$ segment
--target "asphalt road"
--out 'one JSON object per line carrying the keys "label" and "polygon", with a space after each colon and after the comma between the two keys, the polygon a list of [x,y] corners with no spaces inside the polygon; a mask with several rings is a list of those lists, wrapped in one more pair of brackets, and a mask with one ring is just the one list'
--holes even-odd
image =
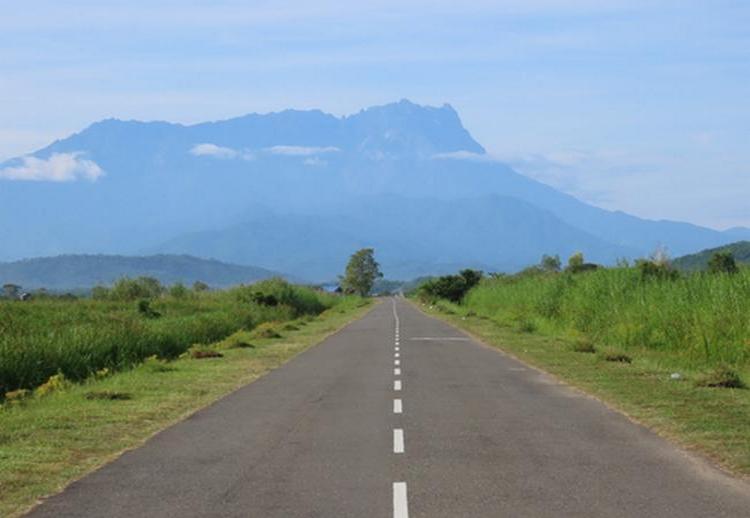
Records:
{"label": "asphalt road", "polygon": [[474,342],[453,327],[426,316],[404,300],[386,300],[361,319],[271,373],[150,439],[143,447],[130,452],[45,501],[30,514],[34,517],[431,517],[750,517],[750,488],[686,454],[612,410],[497,351]]}

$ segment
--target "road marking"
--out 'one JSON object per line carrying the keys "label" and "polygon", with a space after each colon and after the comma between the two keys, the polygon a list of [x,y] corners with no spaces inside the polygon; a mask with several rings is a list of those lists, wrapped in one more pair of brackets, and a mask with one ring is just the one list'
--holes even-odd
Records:
{"label": "road marking", "polygon": [[396,376],[400,376],[401,374],[401,369],[399,368],[395,368],[394,371],[394,375]]}
{"label": "road marking", "polygon": [[471,339],[464,337],[413,337],[409,340],[416,341],[468,341]]}
{"label": "road marking", "polygon": [[394,355],[395,358],[399,358],[400,357],[400,353],[399,352],[395,352]]}
{"label": "road marking", "polygon": [[406,482],[393,482],[393,514],[394,518],[408,518],[408,509],[407,486]]}
{"label": "road marking", "polygon": [[400,350],[399,346],[396,346],[395,349],[395,351],[399,351]]}
{"label": "road marking", "polygon": [[394,391],[401,391],[402,389],[402,384],[401,380],[395,380],[394,383]]}
{"label": "road marking", "polygon": [[393,412],[396,414],[400,414],[403,412],[403,408],[402,401],[401,399],[394,399],[393,406]]}
{"label": "road marking", "polygon": [[404,434],[402,429],[394,429],[393,434],[394,449],[394,453],[399,454],[404,453]]}
{"label": "road marking", "polygon": [[400,365],[400,361],[399,359],[395,359],[394,361],[394,365],[398,366]]}

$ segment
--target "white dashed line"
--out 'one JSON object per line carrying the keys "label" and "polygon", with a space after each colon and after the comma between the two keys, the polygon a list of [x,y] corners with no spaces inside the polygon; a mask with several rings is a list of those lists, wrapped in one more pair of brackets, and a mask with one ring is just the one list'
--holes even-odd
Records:
{"label": "white dashed line", "polygon": [[408,511],[407,486],[406,482],[395,482],[393,485],[393,514],[394,518],[408,518]]}
{"label": "white dashed line", "polygon": [[404,434],[402,429],[394,429],[393,434],[393,443],[394,453],[399,454],[404,453]]}
{"label": "white dashed line", "polygon": [[402,389],[402,384],[401,380],[395,380],[394,383],[394,391],[401,391]]}
{"label": "white dashed line", "polygon": [[398,366],[400,365],[400,361],[399,359],[395,359],[394,361],[394,365]]}
{"label": "white dashed line", "polygon": [[400,376],[401,374],[401,369],[399,368],[395,368],[394,371],[394,375],[396,376]]}
{"label": "white dashed line", "polygon": [[395,358],[399,358],[400,357],[400,353],[399,352],[395,352],[394,355]]}
{"label": "white dashed line", "polygon": [[400,351],[400,347],[398,346],[396,346],[395,349],[395,351],[398,351],[396,352]]}
{"label": "white dashed line", "polygon": [[393,412],[396,414],[400,414],[403,412],[403,408],[402,401],[401,399],[394,399],[393,406]]}

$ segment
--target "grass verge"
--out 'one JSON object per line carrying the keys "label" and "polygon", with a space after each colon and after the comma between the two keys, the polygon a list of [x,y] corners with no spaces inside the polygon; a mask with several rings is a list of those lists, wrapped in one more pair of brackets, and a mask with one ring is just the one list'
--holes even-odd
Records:
{"label": "grass verge", "polygon": [[[630,362],[609,351],[598,354],[585,354],[596,352],[595,344],[584,346],[569,338],[518,329],[508,325],[502,325],[492,319],[474,315],[466,308],[441,301],[437,306],[417,305],[427,313],[440,318],[467,331],[487,344],[507,352],[527,363],[552,374],[564,381],[598,398],[661,435],[679,444],[684,448],[709,459],[734,475],[747,479],[750,475],[750,390],[734,388],[719,388],[706,381],[705,375],[698,371],[675,372],[661,356],[668,353],[645,348],[629,348],[627,357]],[[749,373],[744,371],[745,380]]]}
{"label": "grass verge", "polygon": [[223,396],[269,372],[369,310],[371,302],[364,306],[358,301],[340,304],[316,317],[305,317],[286,327],[275,338],[261,338],[251,332],[240,332],[201,351],[220,351],[221,358],[205,354],[186,354],[180,359],[169,362],[152,359],[135,368],[100,379],[62,387],[43,397],[18,400],[0,407],[0,516],[15,517],[28,510],[40,497],[59,491],[67,484],[115,458],[124,451],[139,446],[155,433],[179,421]]}

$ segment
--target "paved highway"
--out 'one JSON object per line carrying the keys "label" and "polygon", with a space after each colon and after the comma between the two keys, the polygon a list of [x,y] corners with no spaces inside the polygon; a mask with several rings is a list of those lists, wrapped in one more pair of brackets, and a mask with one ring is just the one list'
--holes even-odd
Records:
{"label": "paved highway", "polygon": [[691,457],[597,401],[557,383],[553,379],[471,339],[446,323],[425,316],[402,298],[383,302],[361,319],[276,370],[152,438],[142,447],[130,452],[45,501],[29,515],[35,517],[431,517],[750,517],[750,488]]}

